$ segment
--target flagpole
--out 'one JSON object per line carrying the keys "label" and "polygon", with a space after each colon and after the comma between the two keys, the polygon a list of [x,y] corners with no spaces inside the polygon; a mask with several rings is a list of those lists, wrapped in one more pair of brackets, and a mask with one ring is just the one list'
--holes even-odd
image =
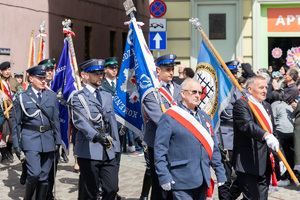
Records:
{"label": "flagpole", "polygon": [[[204,39],[208,45],[210,49],[215,56],[221,64],[224,69],[229,76],[231,80],[238,89],[242,94],[245,98],[249,105],[252,111],[258,120],[260,124],[264,130],[268,131],[265,125],[255,109],[251,101],[249,101],[245,93],[237,81],[234,77],[229,69],[223,60],[210,41],[206,35],[201,27],[198,17],[194,19],[192,18],[188,20],[194,25],[195,29],[198,29]],[[278,149],[278,154],[281,159],[286,167],[293,180],[298,187],[300,186],[299,182],[297,178],[289,165],[286,160],[280,149]]]}
{"label": "flagpole", "polygon": [[[30,43],[29,54],[28,61],[28,65],[27,69],[31,67],[32,58],[33,54],[32,56],[33,50],[33,44],[34,30],[32,30],[31,34]],[[27,89],[29,83],[28,82],[27,78],[27,74],[25,71],[25,75],[26,87],[25,89]]]}
{"label": "flagpole", "polygon": [[[131,19],[135,19],[135,17],[133,13],[133,11],[136,11],[136,8],[135,8],[133,3],[132,0],[127,0],[123,3],[126,13],[126,15],[130,15]],[[165,113],[166,111],[165,105],[162,102],[161,93],[160,95],[159,89],[162,85],[160,83],[160,87],[158,88],[155,88],[157,93],[158,98],[162,112]]]}
{"label": "flagpole", "polygon": [[64,25],[63,32],[66,33],[67,38],[69,47],[69,49],[71,53],[73,64],[74,71],[76,79],[77,87],[78,85],[78,90],[80,90],[82,89],[81,84],[79,73],[77,62],[76,58],[75,53],[74,47],[72,39],[71,34],[74,34],[71,29],[70,24],[71,26],[71,20],[69,19],[64,19],[66,20],[62,22],[63,27]]}
{"label": "flagpole", "polygon": [[43,39],[42,35],[45,31],[45,21],[43,21],[40,25],[40,30],[39,28],[40,36],[40,40],[39,47],[38,58],[37,63],[38,63],[42,60],[43,44]]}

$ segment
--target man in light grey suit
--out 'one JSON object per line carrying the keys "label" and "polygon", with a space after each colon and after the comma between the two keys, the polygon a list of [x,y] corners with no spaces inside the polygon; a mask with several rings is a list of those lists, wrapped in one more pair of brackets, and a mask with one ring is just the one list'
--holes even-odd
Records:
{"label": "man in light grey suit", "polygon": [[[154,154],[156,172],[159,179],[159,183],[163,189],[167,191],[172,189],[173,199],[196,200],[201,200],[206,199],[207,189],[210,185],[210,165],[214,168],[218,181],[218,185],[224,184],[226,180],[225,170],[221,161],[221,156],[217,144],[217,140],[212,130],[210,117],[204,112],[197,107],[201,99],[200,98],[202,93],[201,86],[197,80],[187,78],[181,85],[181,93],[182,101],[176,106],[174,106],[161,116],[156,132],[155,143],[154,141],[155,156]],[[189,127],[195,127],[194,129]]]}
{"label": "man in light grey suit", "polygon": [[[81,177],[84,188],[84,195],[83,199],[97,199],[99,184],[99,175],[101,180],[103,190],[102,199],[114,199],[118,190],[118,170],[115,155],[120,152],[120,146],[117,128],[117,123],[115,117],[113,104],[111,94],[104,90],[100,86],[104,76],[104,70],[103,66],[106,61],[99,59],[94,59],[82,66],[82,67],[88,76],[87,84],[85,88],[74,95],[71,101],[72,105],[77,108],[80,112],[73,110],[72,115],[73,123],[78,130],[76,137],[75,154],[77,157],[80,168]],[[107,149],[111,146],[111,150]],[[86,118],[81,115],[82,113]]]}
{"label": "man in light grey suit", "polygon": [[[165,199],[167,198],[159,184],[157,175],[156,174],[154,164],[154,144],[155,134],[158,122],[162,114],[162,112],[158,100],[158,96],[160,93],[155,92],[151,92],[144,98],[143,103],[144,108],[147,115],[147,119],[146,130],[144,140],[148,146],[149,154],[150,169],[151,173],[152,185],[151,199]],[[155,63],[157,67],[157,73],[162,85],[162,89],[164,89],[175,102],[179,102],[181,100],[180,91],[180,86],[172,81],[174,73],[174,69],[176,56],[175,54],[165,54],[155,59]],[[171,107],[172,103],[167,101],[166,98],[162,98],[162,102],[167,109]]]}

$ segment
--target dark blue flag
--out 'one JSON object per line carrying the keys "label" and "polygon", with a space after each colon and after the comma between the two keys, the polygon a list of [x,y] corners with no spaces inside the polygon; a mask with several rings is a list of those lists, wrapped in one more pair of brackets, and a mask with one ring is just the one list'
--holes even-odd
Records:
{"label": "dark blue flag", "polygon": [[154,62],[153,56],[149,50],[143,35],[141,28],[136,21],[134,17],[131,21],[126,44],[117,84],[117,88],[116,93],[113,99],[116,117],[119,122],[123,124],[131,130],[136,133],[142,135],[144,131],[144,125],[142,109],[141,103],[146,95],[150,92],[154,90],[159,84],[156,73],[156,68]]}
{"label": "dark blue flag", "polygon": [[[75,80],[75,74],[73,70],[72,62],[72,58],[68,47],[68,40],[65,40],[65,42],[63,50],[58,64],[57,67],[52,86],[52,90],[58,94],[58,96],[62,96],[64,100],[68,101],[69,98],[72,93],[72,92],[77,91],[77,88]],[[62,105],[58,102],[58,106],[60,113],[60,121],[61,137],[66,149],[68,149],[69,145],[69,134],[70,130],[69,121],[69,113],[68,108],[66,105]]]}

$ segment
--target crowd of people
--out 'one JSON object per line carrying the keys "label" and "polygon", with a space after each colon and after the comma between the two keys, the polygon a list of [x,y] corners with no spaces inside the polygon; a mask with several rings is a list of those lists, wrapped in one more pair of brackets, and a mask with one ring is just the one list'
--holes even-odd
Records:
{"label": "crowd of people", "polygon": [[[211,119],[199,106],[203,92],[203,88],[195,77],[192,69],[177,63],[175,54],[166,54],[155,59],[156,70],[162,86],[159,90],[148,93],[142,102],[146,117],[145,133],[143,138],[116,121],[113,100],[116,90],[119,69],[118,58],[112,57],[105,59],[92,59],[79,64],[82,88],[74,94],[67,103],[70,109],[72,131],[71,138],[74,148],[74,170],[79,173],[78,180],[78,199],[122,199],[118,194],[119,169],[122,152],[128,149],[132,152],[132,146],[136,146],[136,156],[145,156],[146,165],[140,200],[153,199],[206,199],[209,195],[208,189],[212,187],[210,168],[212,167],[217,177],[217,186],[220,199],[236,199],[241,195],[246,199],[267,199],[269,190],[278,186],[286,186],[290,184],[291,178],[277,152],[279,148],[284,154],[288,163],[294,170],[296,174],[300,167],[299,131],[300,127],[299,78],[298,58],[294,57],[296,66],[291,68],[283,65],[275,72],[275,66],[253,72],[251,65],[239,57],[226,64],[244,91],[235,89],[230,102],[220,116],[221,123],[218,131],[214,132]],[[54,199],[53,188],[57,166],[60,157],[67,163],[68,159],[62,146],[57,95],[51,89],[55,67],[55,59],[46,59],[26,70],[27,80],[23,80],[24,76],[23,72],[15,73],[12,79],[10,62],[4,62],[0,64],[1,78],[1,102],[0,117],[1,165],[8,165],[14,160],[14,153],[22,162],[22,174],[19,182],[25,186],[24,200],[32,199],[35,192],[37,199]],[[258,113],[266,128],[261,125],[254,112]],[[178,77],[174,77],[174,67],[178,64]],[[166,113],[161,110],[161,103],[166,107]],[[248,101],[252,103],[253,109],[249,106]]]}

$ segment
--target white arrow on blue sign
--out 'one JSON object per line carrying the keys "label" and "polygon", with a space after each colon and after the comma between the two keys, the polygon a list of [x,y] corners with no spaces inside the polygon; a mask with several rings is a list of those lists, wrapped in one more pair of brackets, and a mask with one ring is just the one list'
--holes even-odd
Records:
{"label": "white arrow on blue sign", "polygon": [[166,50],[166,45],[167,47],[166,42],[167,38],[166,37],[166,32],[150,32],[149,35],[149,49],[152,50]]}

